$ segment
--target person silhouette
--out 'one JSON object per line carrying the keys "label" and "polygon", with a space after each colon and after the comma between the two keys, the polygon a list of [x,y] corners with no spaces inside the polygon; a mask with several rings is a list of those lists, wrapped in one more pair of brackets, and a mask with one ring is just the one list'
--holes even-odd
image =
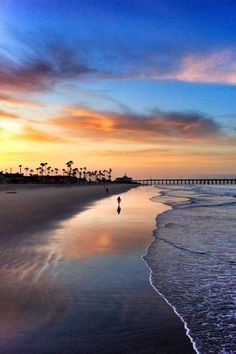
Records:
{"label": "person silhouette", "polygon": [[118,204],[122,203],[121,202],[121,199],[119,195],[117,199]]}
{"label": "person silhouette", "polygon": [[119,206],[118,204],[117,213],[120,214],[121,210],[120,204]]}

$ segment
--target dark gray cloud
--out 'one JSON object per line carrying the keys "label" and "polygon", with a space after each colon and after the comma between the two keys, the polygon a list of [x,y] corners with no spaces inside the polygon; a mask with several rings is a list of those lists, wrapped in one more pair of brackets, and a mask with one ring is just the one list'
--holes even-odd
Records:
{"label": "dark gray cloud", "polygon": [[73,37],[73,41],[56,35],[50,31],[44,33],[23,35],[14,33],[15,38],[14,51],[10,51],[9,46],[0,48],[0,86],[2,92],[13,90],[23,92],[42,91],[51,89],[54,85],[68,80],[91,79],[110,79],[115,80],[132,79],[178,80],[190,82],[221,82],[235,84],[235,69],[234,65],[236,54],[235,48],[191,48],[185,44],[179,45],[170,42],[166,42],[159,39],[151,45],[147,46],[139,45],[140,46],[130,45],[118,39],[108,41],[103,38],[98,40],[95,34],[91,40],[84,41],[80,38]]}
{"label": "dark gray cloud", "polygon": [[41,40],[36,42],[30,41],[21,48],[20,55],[14,57],[14,53],[6,53],[6,51],[0,51],[0,60],[1,64],[0,69],[0,86],[2,92],[10,90],[14,90],[22,92],[39,91],[50,89],[55,84],[67,80],[75,80],[93,72],[95,70],[82,61],[78,54],[78,49],[62,41],[58,42],[45,40],[46,41]]}

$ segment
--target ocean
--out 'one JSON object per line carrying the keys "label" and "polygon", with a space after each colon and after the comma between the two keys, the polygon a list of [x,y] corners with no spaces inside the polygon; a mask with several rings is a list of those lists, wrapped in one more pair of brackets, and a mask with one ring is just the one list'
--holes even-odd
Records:
{"label": "ocean", "polygon": [[152,285],[156,290],[171,306],[184,323],[186,331],[197,353],[236,353],[236,341],[235,337],[236,329],[236,251],[236,188],[232,186],[189,186],[181,187],[173,186],[163,188],[157,197],[151,198],[154,202],[169,204],[173,208],[157,216],[157,225],[153,233],[154,239],[149,246],[143,258],[150,269],[150,280]]}

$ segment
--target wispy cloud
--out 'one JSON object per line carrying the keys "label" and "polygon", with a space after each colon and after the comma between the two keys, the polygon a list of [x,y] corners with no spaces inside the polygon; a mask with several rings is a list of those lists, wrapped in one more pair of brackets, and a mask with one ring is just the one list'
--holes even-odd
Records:
{"label": "wispy cloud", "polygon": [[195,83],[206,83],[225,84],[236,85],[236,47],[231,47],[229,48],[212,48],[208,50],[204,50],[200,53],[192,49],[182,51],[174,49],[165,51],[157,49],[156,51],[140,53],[130,61],[128,56],[123,67],[105,74],[105,78],[117,80],[142,80],[146,79],[159,80],[174,80]]}
{"label": "wispy cloud", "polygon": [[17,106],[36,107],[40,107],[44,106],[44,104],[40,102],[33,101],[24,99],[22,98],[16,97],[12,95],[4,93],[0,93],[0,101],[9,105]]}
{"label": "wispy cloud", "polygon": [[174,160],[182,160],[187,159],[186,161],[191,164],[194,159],[206,159],[214,162],[218,159],[222,159],[234,161],[236,158],[234,151],[230,150],[231,151],[218,151],[217,155],[214,151],[194,151],[194,149],[184,150],[176,146],[176,148],[163,149],[159,147],[147,149],[137,149],[109,150],[99,151],[93,152],[102,157],[109,155],[115,158],[137,158],[152,159],[154,158],[159,160],[162,159],[166,160],[170,158]]}
{"label": "wispy cloud", "polygon": [[157,44],[151,48],[140,48],[136,50],[118,42],[115,47],[108,44],[83,43],[79,39],[71,43],[61,38],[52,42],[47,39],[56,37],[51,33],[47,35],[35,35],[28,38],[19,38],[19,48],[23,48],[17,58],[13,54],[6,51],[0,51],[0,58],[1,63],[0,72],[0,86],[3,93],[15,91],[24,93],[50,90],[53,86],[66,82],[90,79],[101,80],[133,80],[137,79],[168,80],[177,80],[187,82],[220,83],[236,85],[236,47],[221,48],[213,47],[207,49],[203,48],[199,51],[193,47],[183,48],[169,45]]}
{"label": "wispy cloud", "polygon": [[12,59],[12,56],[0,53],[0,59],[1,63],[0,72],[0,85],[2,92],[9,90],[16,90],[20,92],[39,91],[50,89],[54,85],[59,82],[72,79],[75,80],[89,73],[95,72],[94,70],[85,63],[82,62],[79,57],[77,47],[74,48],[65,43],[50,43],[42,41],[38,45],[36,50],[34,42],[26,44],[24,54],[16,60]]}
{"label": "wispy cloud", "polygon": [[189,54],[183,57],[181,61],[176,69],[172,71],[164,73],[155,72],[155,70],[151,75],[151,77],[159,79],[173,79],[188,82],[217,83],[236,84],[236,51],[232,49],[226,49],[228,50],[215,51],[215,52],[198,55],[193,55]]}
{"label": "wispy cloud", "polygon": [[4,110],[0,109],[0,118],[8,118],[12,119],[12,118],[14,119],[19,118],[18,115],[14,114],[15,113],[8,112]]}
{"label": "wispy cloud", "polygon": [[213,139],[217,137],[223,136],[223,132],[219,124],[211,118],[199,113],[191,112],[167,112],[155,111],[147,115],[142,115],[125,113],[103,112],[98,112],[74,106],[66,107],[60,115],[51,119],[51,123],[63,129],[72,136],[77,136],[81,138],[119,140],[130,141],[151,142],[190,141],[195,141],[208,139]]}
{"label": "wispy cloud", "polygon": [[20,133],[14,135],[14,139],[36,142],[41,143],[65,143],[67,142],[65,138],[39,130],[27,125],[24,125]]}

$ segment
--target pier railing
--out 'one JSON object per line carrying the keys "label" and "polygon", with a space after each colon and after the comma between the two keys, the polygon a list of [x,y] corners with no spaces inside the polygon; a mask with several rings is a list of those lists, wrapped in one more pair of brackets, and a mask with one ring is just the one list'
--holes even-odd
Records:
{"label": "pier railing", "polygon": [[204,178],[198,179],[195,178],[191,179],[142,179],[133,181],[144,185],[196,185],[235,185],[236,183],[236,179],[232,179],[232,178],[228,179],[224,178],[212,178],[202,179]]}

